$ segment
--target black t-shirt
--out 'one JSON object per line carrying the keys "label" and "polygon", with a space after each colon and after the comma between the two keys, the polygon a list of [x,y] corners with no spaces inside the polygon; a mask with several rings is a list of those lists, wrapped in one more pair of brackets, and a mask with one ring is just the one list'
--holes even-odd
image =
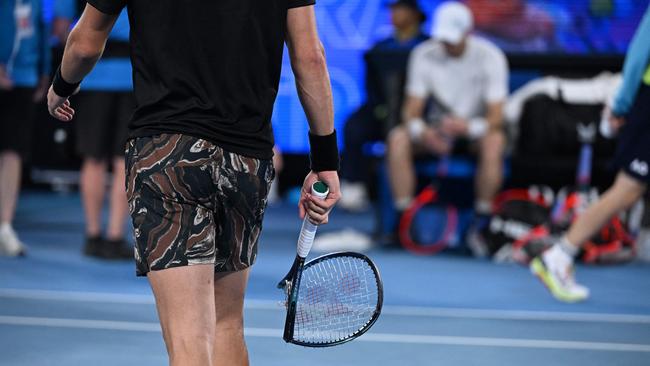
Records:
{"label": "black t-shirt", "polygon": [[288,9],[315,4],[313,0],[87,0],[90,5],[107,14],[117,14],[127,5],[131,29],[130,42],[133,76],[137,107],[130,123],[130,137],[140,137],[166,133],[179,133],[206,139],[229,151],[265,160],[272,156],[273,138],[271,116],[279,84]]}

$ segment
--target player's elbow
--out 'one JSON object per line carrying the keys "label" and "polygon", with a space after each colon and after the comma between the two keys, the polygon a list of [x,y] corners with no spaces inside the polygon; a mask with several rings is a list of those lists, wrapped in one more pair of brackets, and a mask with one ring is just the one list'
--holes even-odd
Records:
{"label": "player's elbow", "polygon": [[68,52],[75,58],[83,62],[95,61],[101,57],[103,50],[103,44],[97,44],[78,35],[73,32],[70,36],[68,40]]}
{"label": "player's elbow", "polygon": [[326,60],[324,48],[320,42],[311,47],[299,50],[296,50],[292,58],[292,63],[294,68],[303,71],[311,72],[326,69]]}

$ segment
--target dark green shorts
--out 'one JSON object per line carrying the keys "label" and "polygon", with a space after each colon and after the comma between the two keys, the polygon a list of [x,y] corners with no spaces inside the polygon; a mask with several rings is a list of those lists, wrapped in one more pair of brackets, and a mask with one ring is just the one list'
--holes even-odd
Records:
{"label": "dark green shorts", "polygon": [[130,211],[135,230],[137,275],[144,276],[150,271],[197,264],[213,264],[217,272],[237,271],[247,268],[254,263],[270,186],[274,176],[272,161],[245,157],[224,150],[208,141],[184,135],[172,134],[162,134],[157,136],[132,139],[127,142],[126,157],[126,185]]}

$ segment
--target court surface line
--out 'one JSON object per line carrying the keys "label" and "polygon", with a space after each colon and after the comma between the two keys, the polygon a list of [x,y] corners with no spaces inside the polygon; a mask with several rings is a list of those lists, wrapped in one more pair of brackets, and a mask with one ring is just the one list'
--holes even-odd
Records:
{"label": "court surface line", "polygon": [[[650,324],[650,315],[632,314],[568,312],[514,310],[453,308],[405,306],[385,305],[382,310],[383,315],[423,317],[458,318],[508,320],[553,321],[576,322],[622,323],[637,324]],[[152,295],[67,291],[31,290],[0,288],[0,298],[7,298],[26,299],[42,301],[63,301],[153,305],[154,300]],[[249,310],[266,310],[285,311],[280,301],[247,299],[244,307]]]}
{"label": "court surface line", "polygon": [[[650,353],[650,345],[640,344],[600,342],[566,341],[558,340],[524,339],[477,337],[443,336],[384,333],[369,333],[361,337],[357,341],[380,343],[420,344],[514,348],[525,348],[567,350],[578,350]],[[144,322],[111,321],[105,320],[52,318],[7,316],[0,316],[0,325],[28,326],[85,329],[142,332],[160,332],[160,327],[158,323]],[[281,338],[282,330],[270,328],[256,328],[245,328],[245,333],[248,337]]]}

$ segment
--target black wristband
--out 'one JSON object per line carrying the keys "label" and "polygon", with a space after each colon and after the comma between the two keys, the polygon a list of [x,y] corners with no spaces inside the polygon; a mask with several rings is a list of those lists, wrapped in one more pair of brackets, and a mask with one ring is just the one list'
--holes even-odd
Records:
{"label": "black wristband", "polygon": [[75,93],[81,82],[76,83],[72,84],[64,80],[61,74],[61,66],[59,66],[54,76],[53,82],[52,86],[54,93],[61,97],[68,97]]}
{"label": "black wristband", "polygon": [[311,170],[315,172],[326,171],[338,171],[340,162],[337,141],[336,132],[335,130],[332,134],[324,136],[320,136],[309,133]]}

